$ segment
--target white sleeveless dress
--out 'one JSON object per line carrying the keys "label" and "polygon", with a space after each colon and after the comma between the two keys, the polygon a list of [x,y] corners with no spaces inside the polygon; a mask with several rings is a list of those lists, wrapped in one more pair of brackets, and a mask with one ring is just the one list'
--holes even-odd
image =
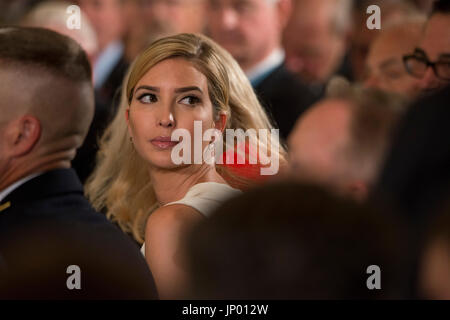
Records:
{"label": "white sleeveless dress", "polygon": [[[164,205],[165,206],[176,204],[182,204],[194,208],[206,217],[208,217],[224,202],[231,197],[236,196],[242,193],[241,191],[226,184],[211,182],[206,182],[197,184],[191,187],[183,198],[177,201],[171,202]],[[145,242],[141,248],[141,252],[145,255]]]}

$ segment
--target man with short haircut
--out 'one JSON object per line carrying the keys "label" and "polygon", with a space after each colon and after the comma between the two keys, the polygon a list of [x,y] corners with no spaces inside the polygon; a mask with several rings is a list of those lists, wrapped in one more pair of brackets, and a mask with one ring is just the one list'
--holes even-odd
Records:
{"label": "man with short haircut", "polygon": [[339,194],[351,196],[361,201],[365,200],[377,177],[389,142],[392,129],[405,108],[406,101],[400,96],[373,89],[365,89],[351,86],[342,80],[337,79],[331,82],[329,88],[329,96],[318,103],[309,110],[305,114],[297,123],[288,141],[290,149],[291,173],[300,180],[314,183],[328,187]]}
{"label": "man with short haircut", "polygon": [[331,77],[337,73],[349,78],[351,74],[346,59],[347,43],[349,39],[351,28],[352,0],[294,0],[293,13],[283,35],[283,42],[286,52],[286,65],[288,69],[297,74],[309,87],[322,94],[326,84]]}
{"label": "man with short haircut", "polygon": [[435,2],[434,7],[429,19],[426,24],[425,30],[420,44],[413,53],[404,56],[404,61],[407,72],[418,79],[421,92],[425,94],[436,91],[450,84],[450,2],[446,0],[440,0]]}
{"label": "man with short haircut", "polygon": [[291,10],[291,0],[208,0],[209,5],[208,12],[208,28],[211,37],[232,54],[248,77],[267,112],[280,130],[280,136],[285,139],[294,125],[296,119],[315,101],[315,97],[305,85],[300,82],[295,75],[286,69],[284,65],[285,55],[281,45],[282,32],[288,21]]}
{"label": "man with short haircut", "polygon": [[[83,188],[74,171],[70,168],[77,149],[83,142],[93,117],[94,99],[90,65],[86,54],[74,40],[49,30],[37,28],[10,27],[0,29],[0,129],[0,251],[8,267],[7,284],[0,289],[0,298],[53,299],[106,299],[155,298],[155,291],[152,277],[137,247],[102,215],[94,211],[83,195]],[[74,266],[81,271],[70,278]]]}

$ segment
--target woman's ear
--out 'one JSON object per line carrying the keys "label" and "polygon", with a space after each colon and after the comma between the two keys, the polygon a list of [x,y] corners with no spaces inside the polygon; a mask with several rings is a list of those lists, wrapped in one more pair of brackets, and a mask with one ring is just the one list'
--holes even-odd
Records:
{"label": "woman's ear", "polygon": [[38,142],[41,137],[42,129],[40,121],[35,117],[30,115],[26,115],[21,118],[15,122],[14,126],[10,133],[10,144],[11,154],[14,156],[21,156],[30,152],[35,146]]}
{"label": "woman's ear", "polygon": [[220,131],[223,132],[225,129],[227,121],[227,115],[226,111],[220,111],[218,115],[218,119],[215,122],[215,128]]}

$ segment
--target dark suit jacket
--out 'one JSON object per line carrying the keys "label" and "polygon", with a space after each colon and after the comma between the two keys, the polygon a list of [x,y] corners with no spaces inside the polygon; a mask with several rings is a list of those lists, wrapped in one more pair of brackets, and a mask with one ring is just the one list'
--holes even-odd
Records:
{"label": "dark suit jacket", "polygon": [[2,288],[2,286],[5,286],[7,277],[7,268],[6,263],[4,259],[0,253],[0,288]]}
{"label": "dark suit jacket", "polygon": [[280,129],[280,137],[285,140],[293,128],[298,117],[309,107],[318,100],[307,87],[298,80],[296,76],[285,68],[283,64],[275,69],[260,83],[254,88],[259,98],[261,103],[274,122],[275,126]]}
{"label": "dark suit jacket", "polygon": [[[52,299],[149,299],[156,298],[156,291],[153,279],[145,260],[135,245],[116,227],[107,220],[104,215],[95,212],[83,194],[83,189],[73,169],[59,169],[47,172],[27,182],[7,196],[3,204],[10,202],[10,207],[0,212],[0,250],[8,269],[8,283],[4,289],[0,289],[0,298]],[[72,265],[80,267],[81,290],[67,288],[67,282],[76,283],[73,271],[69,273],[67,268]]]}
{"label": "dark suit jacket", "polygon": [[96,96],[99,102],[109,107],[113,107],[115,108],[120,100],[120,89],[125,76],[129,66],[129,63],[124,56],[122,56],[110,73],[103,84],[100,88],[96,89]]}

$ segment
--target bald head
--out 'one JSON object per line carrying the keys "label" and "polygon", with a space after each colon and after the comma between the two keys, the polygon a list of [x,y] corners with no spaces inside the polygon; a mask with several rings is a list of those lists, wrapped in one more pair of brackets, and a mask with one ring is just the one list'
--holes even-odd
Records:
{"label": "bald head", "polygon": [[47,0],[38,4],[31,9],[21,21],[21,25],[31,27],[40,27],[52,30],[76,40],[82,47],[88,55],[91,62],[94,62],[94,59],[98,52],[98,46],[97,37],[91,23],[84,13],[80,15],[80,28],[71,29],[67,28],[67,21],[68,17],[67,10],[71,5],[73,3],[59,0]]}
{"label": "bald head", "polygon": [[405,108],[407,101],[400,96],[373,89],[366,89],[337,81],[332,81],[329,97],[321,101],[307,111],[298,121],[288,141],[290,150],[291,170],[292,174],[300,180],[316,183],[330,188],[342,194],[349,194],[359,199],[365,199],[370,188],[374,182],[383,161],[393,127]]}
{"label": "bald head", "polygon": [[318,103],[307,111],[298,121],[292,133],[289,138],[290,158],[293,171],[300,179],[317,182],[321,184],[329,184],[330,180],[334,181],[338,180],[341,157],[342,151],[349,142],[349,129],[351,118],[349,102],[341,99],[327,99]]}
{"label": "bald head", "polygon": [[23,158],[23,162],[30,156],[34,162],[36,157],[53,157],[56,153],[60,159],[65,158],[68,162],[75,154],[75,150],[80,146],[86,135],[93,117],[94,103],[90,64],[85,53],[75,41],[67,37],[46,29],[13,27],[0,29],[0,81],[2,85],[0,89],[0,128],[1,142],[0,167],[2,161],[9,162]]}

